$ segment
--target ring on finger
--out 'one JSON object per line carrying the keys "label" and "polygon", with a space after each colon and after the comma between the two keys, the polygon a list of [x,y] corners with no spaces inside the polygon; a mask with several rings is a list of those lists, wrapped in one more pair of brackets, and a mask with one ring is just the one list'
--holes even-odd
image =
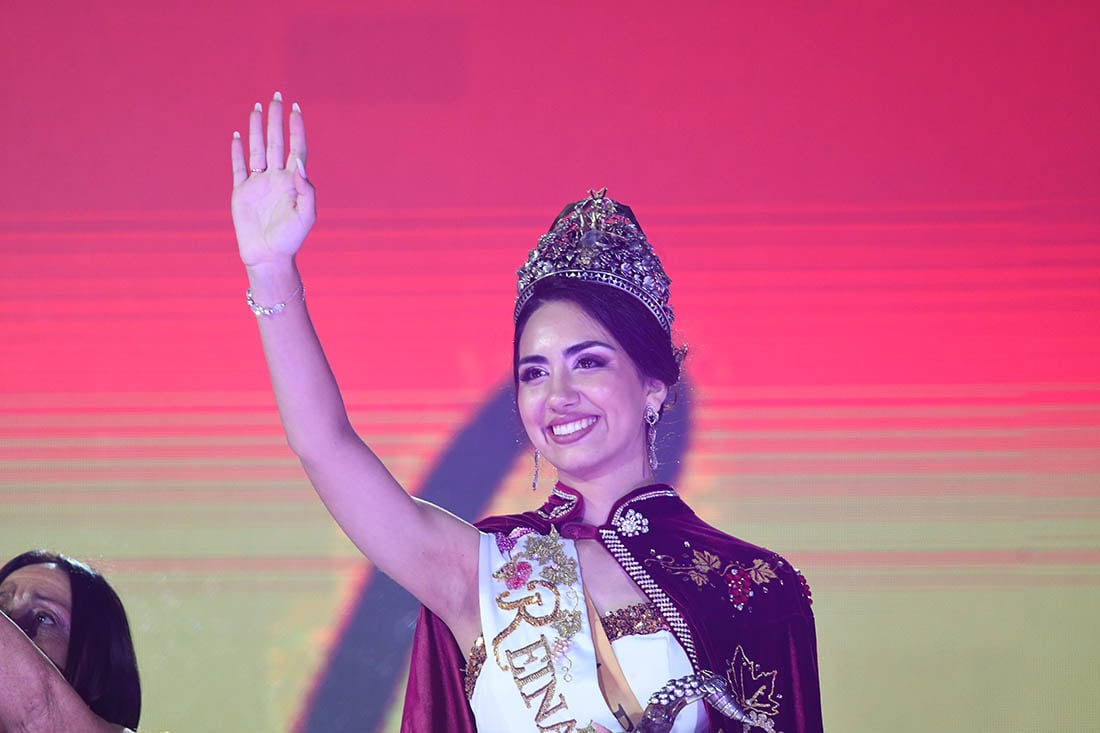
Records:
{"label": "ring on finger", "polygon": [[252,174],[265,172],[266,168],[251,168],[250,170]]}

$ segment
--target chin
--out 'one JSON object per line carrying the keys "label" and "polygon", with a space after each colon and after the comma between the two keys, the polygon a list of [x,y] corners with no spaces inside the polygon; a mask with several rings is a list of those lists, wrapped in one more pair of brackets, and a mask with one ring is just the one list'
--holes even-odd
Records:
{"label": "chin", "polygon": [[558,464],[554,464],[561,480],[568,485],[572,481],[595,481],[612,472],[603,462],[595,461],[574,460],[570,461],[566,460]]}
{"label": "chin", "polygon": [[[612,452],[604,446],[586,445],[560,446],[548,444],[541,448],[542,457],[552,464],[557,471],[563,483],[569,484],[569,480],[590,482],[597,481],[602,477],[622,473],[631,462],[615,459],[632,452],[626,449]],[[642,463],[639,463],[639,471],[643,470]]]}
{"label": "chin", "polygon": [[562,482],[568,484],[572,481],[582,480],[586,480],[595,472],[591,466],[576,462],[564,461],[560,463],[556,463],[550,460],[556,470],[559,478]]}

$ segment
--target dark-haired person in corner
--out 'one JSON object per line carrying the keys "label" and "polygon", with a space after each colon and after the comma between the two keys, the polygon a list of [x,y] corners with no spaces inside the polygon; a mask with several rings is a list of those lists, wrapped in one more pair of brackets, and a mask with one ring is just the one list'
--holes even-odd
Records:
{"label": "dark-haired person in corner", "polygon": [[29,551],[9,560],[0,570],[0,666],[0,731],[35,733],[61,731],[115,732],[136,729],[140,718],[141,692],[135,653],[125,610],[116,592],[101,575],[83,563],[61,555],[42,551]]}

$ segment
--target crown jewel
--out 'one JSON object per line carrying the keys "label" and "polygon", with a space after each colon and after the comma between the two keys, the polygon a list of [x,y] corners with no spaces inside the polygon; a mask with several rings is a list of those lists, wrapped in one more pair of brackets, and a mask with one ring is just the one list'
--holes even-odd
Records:
{"label": "crown jewel", "polygon": [[673,312],[668,303],[670,280],[629,208],[605,196],[607,188],[588,191],[588,197],[567,208],[555,221],[548,232],[541,237],[518,272],[518,293],[514,313],[516,319],[532,295],[536,282],[549,277],[565,277],[612,286],[633,296],[643,303],[667,333],[671,332]]}

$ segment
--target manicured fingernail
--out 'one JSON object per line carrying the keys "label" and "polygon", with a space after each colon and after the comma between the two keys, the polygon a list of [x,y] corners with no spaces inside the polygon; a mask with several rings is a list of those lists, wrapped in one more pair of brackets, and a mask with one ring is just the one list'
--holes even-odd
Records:
{"label": "manicured fingernail", "polygon": [[301,113],[301,109],[299,104],[295,101],[292,106],[292,111],[299,113]]}
{"label": "manicured fingernail", "polygon": [[237,140],[241,138],[240,132],[238,131],[234,131],[233,134],[233,138]]}
{"label": "manicured fingernail", "polygon": [[254,111],[258,112],[262,112],[262,106],[260,102],[256,102],[254,107]]}
{"label": "manicured fingernail", "polygon": [[304,161],[299,157],[295,158],[298,170],[303,180],[308,178],[306,173]]}
{"label": "manicured fingernail", "polygon": [[281,92],[277,91],[275,91],[273,97],[274,101],[278,101],[280,102],[282,101],[282,97]]}

